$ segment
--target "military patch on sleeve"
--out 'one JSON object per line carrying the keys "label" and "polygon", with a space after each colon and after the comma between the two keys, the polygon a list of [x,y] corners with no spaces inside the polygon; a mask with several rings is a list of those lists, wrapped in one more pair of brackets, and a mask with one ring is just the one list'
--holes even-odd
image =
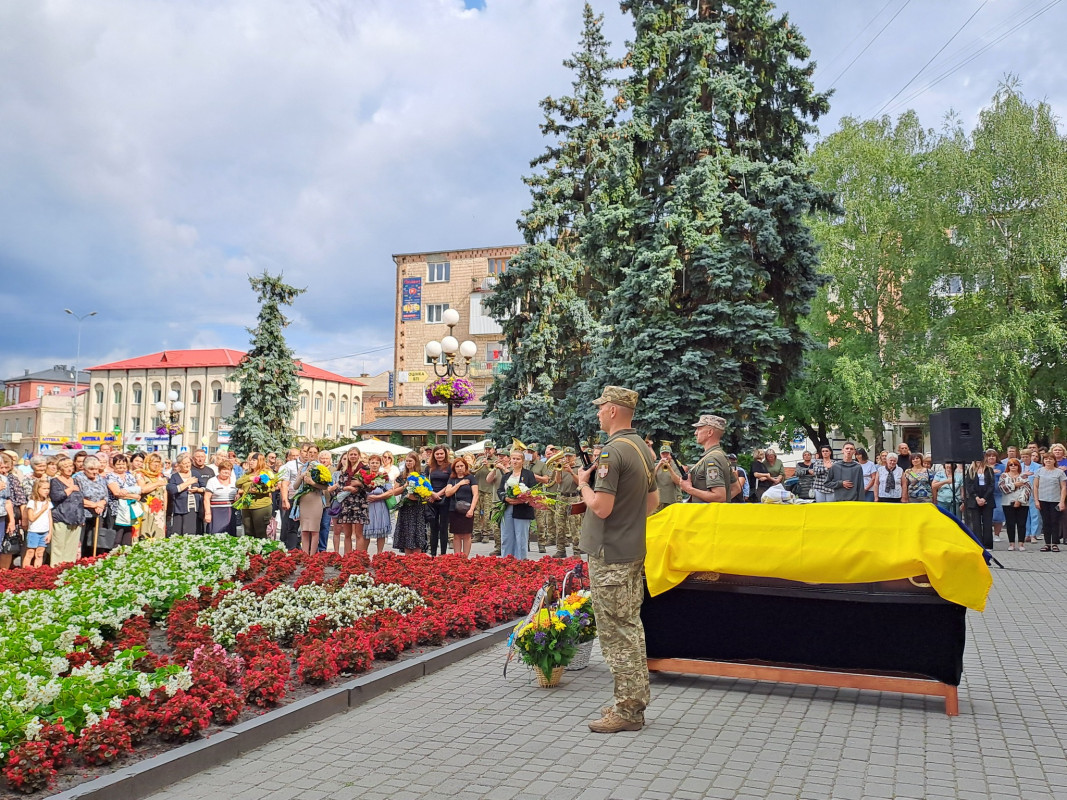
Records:
{"label": "military patch on sleeve", "polygon": [[707,473],[707,479],[709,482],[714,481],[718,481],[721,476],[719,467],[713,464],[708,466]]}
{"label": "military patch on sleeve", "polygon": [[607,462],[602,462],[597,471],[597,476],[602,479],[607,476],[609,470],[609,466]]}

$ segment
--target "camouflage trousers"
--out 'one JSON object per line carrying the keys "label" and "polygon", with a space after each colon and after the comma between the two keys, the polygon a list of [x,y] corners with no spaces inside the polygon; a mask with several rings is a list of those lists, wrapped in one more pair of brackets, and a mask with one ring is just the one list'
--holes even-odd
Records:
{"label": "camouflage trousers", "polygon": [[552,509],[555,515],[555,542],[558,554],[565,552],[568,545],[572,544],[577,549],[581,528],[582,515],[574,515],[570,513],[572,505],[581,502],[576,498],[560,497],[559,501]]}
{"label": "camouflage trousers", "polygon": [[553,508],[549,508],[535,511],[535,521],[537,529],[539,548],[541,552],[545,552],[548,545],[554,544],[556,539],[556,533],[555,514]]}
{"label": "camouflage trousers", "polygon": [[495,499],[495,495],[491,490],[486,492],[480,492],[478,503],[475,510],[474,521],[474,541],[496,541],[498,547],[500,538],[499,526],[494,526],[491,520],[491,516]]}
{"label": "camouflage trousers", "polygon": [[615,712],[627,721],[643,721],[643,713],[650,700],[650,690],[644,630],[640,615],[644,589],[643,561],[630,562],[619,564],[607,564],[600,558],[590,554],[588,558],[592,596],[601,648],[614,680]]}

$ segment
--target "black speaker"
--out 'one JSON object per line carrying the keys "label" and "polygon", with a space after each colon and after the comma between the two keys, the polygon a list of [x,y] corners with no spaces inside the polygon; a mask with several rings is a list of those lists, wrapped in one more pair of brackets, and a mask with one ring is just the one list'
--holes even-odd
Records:
{"label": "black speaker", "polygon": [[950,408],[930,415],[931,456],[935,463],[963,463],[982,460],[984,456],[981,416],[981,411],[977,408]]}

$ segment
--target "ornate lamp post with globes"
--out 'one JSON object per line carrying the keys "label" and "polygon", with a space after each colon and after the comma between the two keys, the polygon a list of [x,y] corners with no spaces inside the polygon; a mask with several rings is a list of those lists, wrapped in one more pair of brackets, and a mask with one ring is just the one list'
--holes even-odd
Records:
{"label": "ornate lamp post with globes", "polygon": [[155,408],[158,413],[159,425],[156,432],[159,436],[166,432],[168,439],[168,459],[173,461],[173,436],[182,431],[178,424],[184,405],[178,398],[177,392],[170,390],[166,397],[167,402],[157,402]]}
{"label": "ornate lamp post with globes", "polygon": [[[450,450],[453,448],[453,407],[473,400],[473,390],[466,378],[469,372],[471,361],[477,352],[477,346],[473,341],[467,340],[460,344],[453,335],[453,329],[460,319],[458,311],[450,308],[443,311],[442,320],[448,327],[450,333],[440,341],[434,340],[427,343],[425,353],[433,363],[434,372],[439,379],[429,388],[427,393],[431,402],[444,401],[447,405],[447,444]],[[457,353],[463,360],[462,364],[456,364]],[[439,363],[443,353],[446,363]]]}

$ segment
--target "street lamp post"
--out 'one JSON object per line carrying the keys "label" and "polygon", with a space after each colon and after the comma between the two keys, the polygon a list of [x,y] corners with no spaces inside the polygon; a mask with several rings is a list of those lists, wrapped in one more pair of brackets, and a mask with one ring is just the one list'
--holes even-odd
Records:
{"label": "street lamp post", "polygon": [[167,402],[158,402],[155,406],[161,427],[165,427],[168,435],[168,459],[173,461],[173,438],[174,430],[178,424],[184,405],[178,398],[178,393],[172,390],[167,393]]}
{"label": "street lamp post", "polygon": [[83,315],[77,315],[71,309],[65,308],[65,313],[74,317],[78,321],[77,330],[77,353],[74,366],[74,393],[71,405],[72,409],[71,416],[71,442],[77,441],[76,426],[76,414],[78,401],[80,349],[82,322],[87,318],[97,315],[98,311],[93,311]]}
{"label": "street lamp post", "polygon": [[[426,346],[426,354],[433,363],[434,371],[438,378],[451,377],[465,377],[469,374],[470,363],[477,351],[477,346],[473,341],[465,340],[461,345],[453,335],[453,329],[460,319],[458,311],[450,308],[443,311],[442,320],[448,327],[450,333],[440,341],[432,340]],[[451,397],[446,399],[447,409],[447,445],[451,451],[453,445],[453,401]],[[464,361],[461,365],[456,363],[457,351]],[[446,362],[442,365],[439,360],[443,353]]]}

